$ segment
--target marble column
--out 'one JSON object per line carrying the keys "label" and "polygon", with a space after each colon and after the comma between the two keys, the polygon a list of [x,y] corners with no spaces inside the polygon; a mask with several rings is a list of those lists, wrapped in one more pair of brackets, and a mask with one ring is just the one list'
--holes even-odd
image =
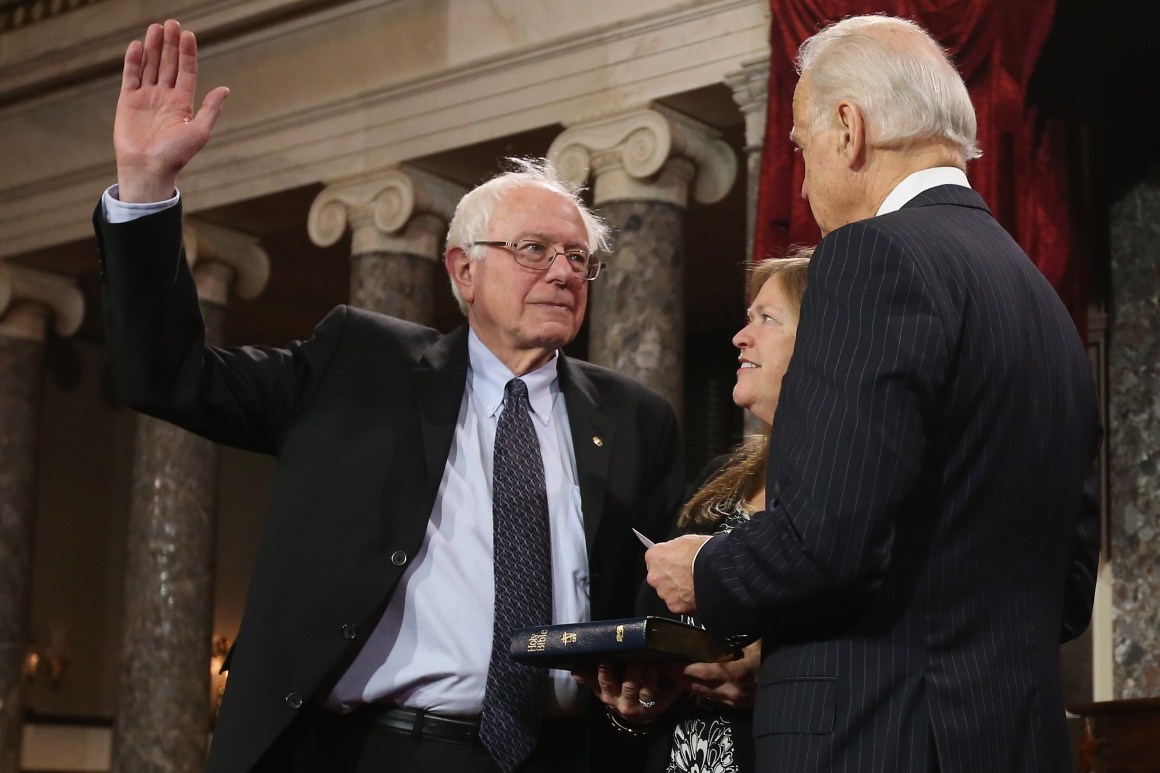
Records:
{"label": "marble column", "polygon": [[[761,168],[761,157],[767,125],[769,77],[770,62],[768,56],[743,63],[740,70],[727,76],[726,83],[732,89],[734,99],[743,114],[745,122],[746,188],[746,255],[748,260],[753,260],[757,205]],[[745,435],[761,433],[764,429],[763,423],[748,411],[743,411],[743,425]],[[742,298],[737,301],[743,304],[746,299]],[[747,280],[743,285],[747,289]]]}
{"label": "marble column", "polygon": [[743,114],[745,122],[746,188],[746,212],[747,256],[752,258],[762,151],[766,130],[768,106],[769,72],[770,60],[766,57],[742,63],[741,70],[726,76],[726,84],[732,89],[734,99]]}
{"label": "marble column", "polygon": [[1160,189],[1154,169],[1110,208],[1112,309],[1108,353],[1108,421],[1106,441],[1109,457],[1110,520],[1110,557],[1114,606],[1113,641],[1115,697],[1125,699],[1160,695],[1160,466],[1160,292],[1160,233],[1155,226],[1160,219]]}
{"label": "marble column", "polygon": [[680,417],[683,409],[685,216],[690,190],[698,203],[713,203],[725,197],[736,176],[736,157],[715,130],[674,111],[657,105],[567,128],[552,144],[548,156],[565,179],[580,185],[593,175],[593,205],[614,229],[607,270],[592,284],[590,303],[589,360],[637,378],[666,397]]}
{"label": "marble column", "polygon": [[70,278],[0,261],[0,773],[19,773],[25,696],[24,661],[29,641],[29,618],[31,558],[35,513],[34,500],[43,346],[50,322],[58,335],[69,336],[79,328],[84,312],[83,297]]}
{"label": "marble column", "polygon": [[351,233],[351,304],[422,324],[430,324],[433,317],[434,288],[442,273],[439,269],[442,244],[448,223],[459,200],[467,190],[417,169],[403,166],[379,171],[329,185],[315,198],[308,216],[308,234],[318,246],[329,246],[336,243],[349,226]]}
{"label": "marble column", "polygon": [[[194,772],[203,768],[210,725],[209,661],[211,654],[214,589],[213,585],[216,530],[217,454],[213,443],[143,414],[137,421],[129,518],[124,620],[112,770],[123,773]],[[254,238],[187,218],[184,228],[187,254],[195,275],[208,344],[221,344],[226,304],[231,291],[242,297],[253,297],[265,287],[270,261]]]}

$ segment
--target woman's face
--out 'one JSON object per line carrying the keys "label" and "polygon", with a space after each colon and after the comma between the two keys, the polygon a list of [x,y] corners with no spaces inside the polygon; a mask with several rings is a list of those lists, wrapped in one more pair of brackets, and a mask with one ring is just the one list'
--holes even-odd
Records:
{"label": "woman's face", "polygon": [[733,337],[733,344],[740,350],[736,384],[733,390],[733,399],[736,404],[748,410],[767,425],[772,424],[780,393],[781,383],[795,345],[798,315],[779,275],[775,274],[768,279],[757,294],[747,312],[748,323]]}

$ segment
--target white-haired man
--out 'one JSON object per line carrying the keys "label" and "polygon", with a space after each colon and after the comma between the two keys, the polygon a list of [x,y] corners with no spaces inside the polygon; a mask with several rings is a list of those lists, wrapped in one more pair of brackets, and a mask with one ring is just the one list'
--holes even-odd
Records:
{"label": "white-haired man", "polygon": [[727,536],[682,538],[650,549],[648,578],[675,612],[692,610],[713,630],[761,634],[763,642],[754,729],[761,771],[1070,771],[1060,683],[1059,643],[1087,627],[1093,594],[1099,530],[1091,474],[1099,440],[1096,398],[1085,350],[1067,313],[1052,289],[967,183],[965,164],[976,155],[974,114],[963,82],[941,49],[917,24],[873,15],[846,19],[816,34],[800,47],[793,136],[805,159],[804,195],[824,235],[813,258],[793,357],[785,377],[770,442],[766,510]]}
{"label": "white-haired man", "polygon": [[469,325],[449,335],[378,314],[340,306],[318,325],[311,339],[282,349],[205,347],[194,282],[183,257],[176,175],[207,141],[227,91],[214,88],[195,115],[196,43],[172,19],[128,47],[114,131],[119,184],[106,192],[94,218],[101,250],[108,340],[119,385],[129,405],[215,440],[278,456],[278,474],[264,543],[255,569],[208,761],[210,771],[539,771],[605,769],[623,756],[619,733],[566,673],[516,667],[506,656],[512,627],[630,615],[644,568],[631,526],[658,537],[668,528],[681,488],[678,429],[672,410],[662,398],[623,376],[562,356],[584,319],[589,281],[596,278],[606,227],[540,162],[491,180],[463,197],[450,227],[445,264]]}

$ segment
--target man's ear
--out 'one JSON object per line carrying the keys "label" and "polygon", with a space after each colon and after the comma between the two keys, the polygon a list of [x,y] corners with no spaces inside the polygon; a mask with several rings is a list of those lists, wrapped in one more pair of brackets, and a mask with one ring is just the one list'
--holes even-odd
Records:
{"label": "man's ear", "polygon": [[848,166],[852,168],[861,165],[866,147],[866,125],[864,117],[859,107],[851,102],[844,100],[837,105],[840,133],[840,152]]}
{"label": "man's ear", "polygon": [[461,247],[451,247],[446,251],[444,260],[446,269],[452,281],[458,289],[460,295],[466,303],[470,303],[474,300],[473,279],[473,262],[468,254]]}

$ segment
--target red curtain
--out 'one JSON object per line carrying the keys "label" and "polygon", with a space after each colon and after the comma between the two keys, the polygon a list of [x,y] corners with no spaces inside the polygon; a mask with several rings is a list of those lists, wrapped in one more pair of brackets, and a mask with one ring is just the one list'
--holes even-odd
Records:
{"label": "red curtain", "polygon": [[1027,87],[1055,14],[1055,0],[896,0],[887,4],[865,0],[772,0],[769,109],[758,196],[754,258],[782,254],[790,244],[813,244],[821,237],[806,202],[800,196],[803,172],[800,155],[794,153],[789,137],[792,126],[792,95],[797,79],[793,64],[799,44],[827,24],[848,16],[885,11],[918,22],[948,49],[966,83],[978,116],[978,137],[984,156],[970,163],[967,176],[1003,226],[1011,233],[1060,294],[1082,332],[1085,326],[1086,294],[1082,262],[1071,260],[1072,239],[1068,201],[1065,127],[1058,121],[1039,122],[1037,110],[1027,104]]}

